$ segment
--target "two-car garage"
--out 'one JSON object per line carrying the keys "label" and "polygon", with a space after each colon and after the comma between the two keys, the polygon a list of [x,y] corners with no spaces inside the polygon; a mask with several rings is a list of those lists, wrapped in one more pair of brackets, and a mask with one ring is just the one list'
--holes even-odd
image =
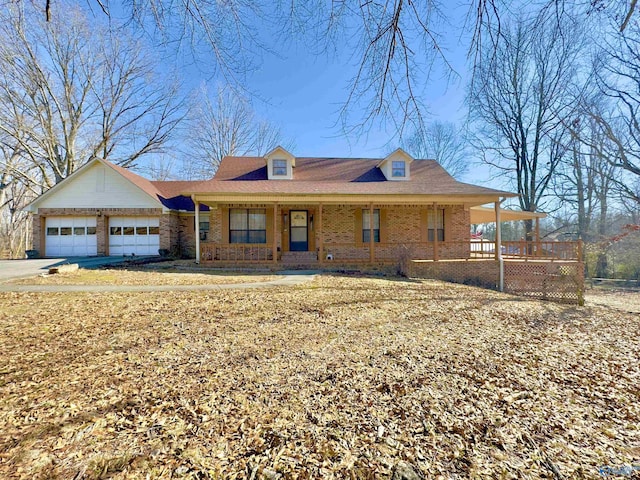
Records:
{"label": "two-car garage", "polygon": [[[97,216],[53,216],[46,218],[45,241],[45,254],[49,257],[88,256],[98,255],[97,228]],[[133,255],[157,255],[160,245],[159,216],[119,217],[108,217],[108,254],[112,256]]]}

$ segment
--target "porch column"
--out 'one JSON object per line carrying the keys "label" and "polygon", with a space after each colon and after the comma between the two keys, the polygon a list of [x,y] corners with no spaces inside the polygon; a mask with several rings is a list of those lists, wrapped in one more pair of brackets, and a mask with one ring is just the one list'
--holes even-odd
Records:
{"label": "porch column", "polygon": [[277,240],[278,236],[277,223],[277,217],[278,205],[276,202],[273,207],[273,233],[272,256],[273,264],[277,263]]}
{"label": "porch column", "polygon": [[495,245],[495,258],[499,264],[499,291],[504,291],[504,266],[502,257],[501,252],[501,219],[500,214],[501,206],[500,208],[501,201],[499,198],[495,203],[496,232]]}
{"label": "porch column", "polygon": [[374,215],[373,208],[373,203],[369,203],[369,220],[370,240],[369,244],[370,256],[370,262],[373,263],[374,261],[375,256],[374,251],[373,218],[373,213]]}
{"label": "porch column", "polygon": [[[438,227],[439,219],[438,204],[434,202],[433,206],[434,212],[434,255],[434,261],[438,261],[439,260],[438,253]],[[444,229],[444,224],[443,227]]]}
{"label": "porch column", "polygon": [[319,249],[318,258],[319,264],[323,264],[324,259],[323,246],[323,205],[321,202],[318,207],[318,219],[317,223],[318,245],[318,251]]}
{"label": "porch column", "polygon": [[200,202],[194,199],[195,207],[195,234],[196,256],[196,263],[199,264],[200,262]]}
{"label": "porch column", "polygon": [[536,217],[535,222],[535,228],[536,248],[536,256],[540,256],[541,252],[540,243],[540,224],[539,219],[540,218]]}

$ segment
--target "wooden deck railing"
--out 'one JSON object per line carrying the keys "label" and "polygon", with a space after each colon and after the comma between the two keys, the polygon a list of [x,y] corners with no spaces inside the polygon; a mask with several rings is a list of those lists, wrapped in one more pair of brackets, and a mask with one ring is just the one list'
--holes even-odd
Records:
{"label": "wooden deck railing", "polygon": [[[495,258],[495,242],[486,240],[474,240],[470,241],[423,242],[387,243],[375,243],[371,254],[370,244],[366,243],[357,244],[353,242],[323,242],[323,251],[319,253],[319,259],[323,262],[356,263],[381,262],[394,262],[403,258],[407,259],[434,260],[487,259]],[[538,242],[514,241],[506,241],[501,244],[501,254],[504,259],[535,260],[582,260],[581,242],[565,242],[543,241]],[[201,243],[201,262],[211,262],[256,263],[273,261],[273,246],[264,244],[227,244]]]}

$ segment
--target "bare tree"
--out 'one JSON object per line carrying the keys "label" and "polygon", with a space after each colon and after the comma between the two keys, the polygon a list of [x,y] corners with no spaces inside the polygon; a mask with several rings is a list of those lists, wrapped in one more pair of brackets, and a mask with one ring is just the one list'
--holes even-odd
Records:
{"label": "bare tree", "polygon": [[427,125],[425,129],[421,131],[417,131],[407,139],[401,141],[401,146],[415,158],[435,159],[449,173],[456,178],[460,178],[468,169],[468,153],[466,140],[454,123],[436,121]]}
{"label": "bare tree", "polygon": [[[414,127],[421,126],[425,106],[422,100],[422,91],[433,73],[454,74],[449,63],[443,38],[451,38],[452,27],[459,19],[453,18],[451,5],[441,0],[403,0],[355,2],[336,0],[329,2],[308,1],[226,0],[124,0],[117,2],[94,0],[87,3],[109,16],[112,3],[117,4],[129,21],[181,50],[187,49],[196,57],[203,51],[207,53],[207,68],[212,76],[218,71],[227,83],[239,86],[244,74],[256,66],[256,52],[267,51],[263,31],[270,26],[281,27],[287,39],[292,33],[298,38],[307,36],[315,47],[328,39],[337,39],[338,50],[351,52],[359,68],[349,84],[349,93],[341,110],[342,125],[349,131],[365,128],[376,120],[390,123],[401,137],[408,123]],[[486,58],[486,49],[497,47],[504,20],[513,14],[513,2],[506,0],[468,0],[465,27],[473,34],[468,53],[478,67]],[[567,2],[563,0],[543,0],[541,4],[538,22],[559,21],[568,9],[578,10],[584,16],[603,11],[612,12],[621,31],[627,29],[637,7],[635,0],[621,6],[619,2],[596,0],[588,2]],[[46,19],[52,16],[50,0],[41,0]]]}
{"label": "bare tree", "polygon": [[9,8],[0,15],[0,131],[14,143],[21,156],[27,159],[39,172],[29,180],[45,189],[65,178],[90,159],[97,156],[105,158],[124,166],[131,166],[144,155],[162,151],[181,118],[180,105],[174,91],[157,78],[151,62],[140,43],[122,33],[117,36],[99,25],[90,26],[79,10],[70,6],[66,11],[54,14],[48,24],[25,5],[25,9]]}
{"label": "bare tree", "polygon": [[[577,57],[580,51],[579,36],[567,34],[565,24],[561,30],[560,25],[520,20],[512,27],[503,26],[499,43],[485,52],[486,58],[476,72],[478,76],[469,95],[470,112],[477,128],[475,142],[482,152],[485,162],[512,178],[519,195],[520,207],[526,211],[537,211],[549,189],[554,173],[567,151],[566,131],[563,126],[573,113],[571,85],[575,74]],[[528,237],[532,232],[532,222],[525,223]]]}
{"label": "bare tree", "polygon": [[279,128],[271,123],[257,118],[248,100],[229,88],[219,88],[213,99],[203,87],[196,98],[196,106],[192,110],[188,139],[190,150],[185,159],[184,172],[189,178],[209,178],[215,173],[223,157],[229,155],[263,155],[279,144],[286,143]]}
{"label": "bare tree", "polygon": [[609,101],[613,108],[605,112],[595,109],[590,109],[586,112],[600,129],[600,135],[608,141],[592,146],[615,167],[625,174],[617,179],[617,185],[624,197],[640,203],[640,198],[634,183],[640,176],[640,25],[633,24],[615,40],[606,44],[604,52],[598,58],[595,70],[597,84],[602,95]]}

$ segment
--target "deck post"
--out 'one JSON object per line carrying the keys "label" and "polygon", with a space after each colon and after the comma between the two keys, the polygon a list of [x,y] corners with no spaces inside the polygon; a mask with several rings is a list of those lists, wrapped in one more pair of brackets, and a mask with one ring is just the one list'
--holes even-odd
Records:
{"label": "deck post", "polygon": [[194,199],[196,197],[192,197],[194,201],[195,207],[195,223],[194,227],[195,231],[196,255],[196,259],[195,263],[198,264],[200,263],[200,202]]}
{"label": "deck post", "polygon": [[375,258],[374,249],[374,243],[373,228],[374,216],[373,203],[369,203],[369,226],[370,234],[369,232],[370,239],[369,243],[370,257],[370,263],[373,263]]}
{"label": "deck post", "polygon": [[577,243],[577,259],[579,263],[582,263],[583,259],[583,240],[581,239],[579,239]]}
{"label": "deck post", "polygon": [[318,211],[317,233],[318,239],[318,260],[320,265],[322,265],[324,260],[323,233],[323,204],[319,202]]}
{"label": "deck post", "polygon": [[277,258],[277,233],[278,235],[277,226],[277,219],[278,203],[276,202],[273,207],[273,231],[272,254],[272,260],[275,265],[278,259]]}
{"label": "deck post", "polygon": [[499,198],[495,203],[496,230],[495,245],[495,257],[498,262],[499,266],[499,280],[498,278],[499,291],[504,291],[504,265],[502,256],[501,251],[501,232],[500,205],[502,201]]}
{"label": "deck post", "polygon": [[[434,202],[433,206],[434,212],[434,235],[433,258],[434,262],[439,260],[438,249],[438,225],[439,219],[438,204]],[[443,227],[444,229],[444,224]]]}
{"label": "deck post", "polygon": [[541,256],[540,239],[540,226],[539,217],[536,217],[535,222],[535,227],[536,247],[536,256]]}

